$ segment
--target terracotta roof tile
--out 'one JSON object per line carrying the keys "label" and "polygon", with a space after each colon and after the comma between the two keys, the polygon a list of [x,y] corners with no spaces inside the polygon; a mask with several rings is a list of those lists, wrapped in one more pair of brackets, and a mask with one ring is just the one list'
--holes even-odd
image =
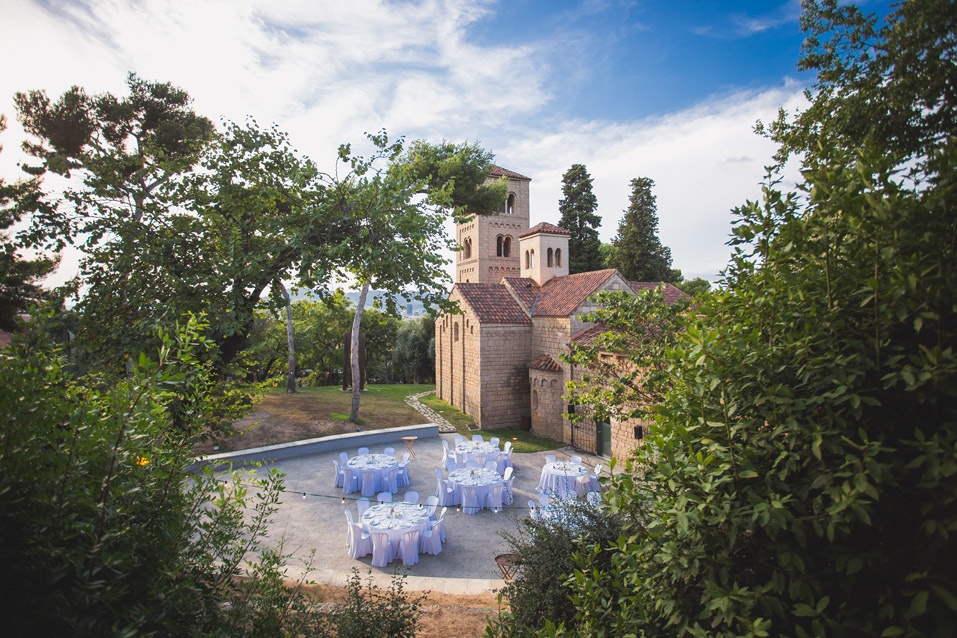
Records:
{"label": "terracotta roof tile", "polygon": [[602,286],[609,278],[617,272],[614,268],[553,278],[545,283],[541,288],[539,295],[532,308],[532,315],[537,316],[556,316],[567,317]]}
{"label": "terracotta roof tile", "polygon": [[[664,288],[663,293],[666,304],[670,305],[680,300],[686,299],[690,299],[690,295],[669,283],[664,283]],[[662,282],[629,282],[630,286],[637,292],[644,290],[655,289],[662,285]]]}
{"label": "terracotta roof tile", "polygon": [[543,370],[544,371],[560,372],[562,368],[560,364],[548,354],[543,354],[532,360],[528,365],[529,369]]}
{"label": "terracotta roof tile", "polygon": [[519,303],[523,305],[526,311],[530,310],[540,289],[533,279],[529,278],[513,277],[505,277],[502,281],[512,292],[514,296],[518,298]]}
{"label": "terracotta roof tile", "polygon": [[603,322],[582,330],[571,337],[571,342],[586,347],[592,346],[600,335],[608,330],[608,328]]}
{"label": "terracotta roof tile", "polygon": [[457,283],[454,288],[473,311],[481,323],[490,324],[527,324],[531,321],[526,313],[508,291],[503,284]]}
{"label": "terracotta roof tile", "polygon": [[555,225],[544,222],[542,222],[523,232],[519,236],[519,238],[527,237],[539,233],[545,233],[565,235],[571,235],[570,231]]}
{"label": "terracotta roof tile", "polygon": [[511,179],[531,181],[531,178],[522,175],[495,165],[493,165],[490,172],[490,175],[495,177],[504,176]]}

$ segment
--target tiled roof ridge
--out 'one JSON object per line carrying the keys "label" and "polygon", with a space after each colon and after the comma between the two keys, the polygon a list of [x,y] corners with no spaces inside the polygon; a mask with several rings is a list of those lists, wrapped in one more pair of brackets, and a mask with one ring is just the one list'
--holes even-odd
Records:
{"label": "tiled roof ridge", "polygon": [[556,361],[549,354],[545,353],[529,362],[528,367],[530,369],[534,369],[546,371],[558,372],[562,370],[561,364]]}
{"label": "tiled roof ridge", "polygon": [[469,306],[481,323],[494,324],[525,324],[530,323],[530,319],[526,311],[510,292],[504,284],[489,284],[461,282],[454,285],[464,301]]}
{"label": "tiled roof ridge", "polygon": [[566,235],[571,235],[570,231],[558,226],[545,222],[541,222],[518,235],[519,239],[539,233],[546,233]]}
{"label": "tiled roof ridge", "polygon": [[532,314],[536,315],[539,311],[538,307],[540,301],[546,304],[546,310],[542,312],[541,316],[567,316],[572,310],[583,302],[618,271],[613,268],[568,275],[554,278],[544,284],[531,309]]}
{"label": "tiled roof ridge", "polygon": [[490,172],[490,176],[504,176],[513,179],[531,181],[531,178],[520,174],[497,165],[492,165]]}

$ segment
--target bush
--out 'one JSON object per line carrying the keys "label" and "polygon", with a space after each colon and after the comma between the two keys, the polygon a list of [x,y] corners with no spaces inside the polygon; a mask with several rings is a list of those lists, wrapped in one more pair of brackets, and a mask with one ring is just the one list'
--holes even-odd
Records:
{"label": "bush", "polygon": [[354,567],[347,584],[347,599],[345,603],[336,607],[327,617],[327,626],[330,634],[339,638],[414,638],[421,614],[422,603],[427,596],[427,592],[414,596],[410,596],[404,592],[404,578],[394,574],[389,591],[384,591],[375,584],[370,573],[366,587],[363,589],[358,570]]}

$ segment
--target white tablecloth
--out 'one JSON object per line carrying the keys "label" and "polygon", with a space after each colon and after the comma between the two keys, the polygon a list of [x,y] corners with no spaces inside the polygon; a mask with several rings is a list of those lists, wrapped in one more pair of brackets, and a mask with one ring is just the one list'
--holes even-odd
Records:
{"label": "white tablecloth", "polygon": [[449,473],[449,482],[453,486],[454,500],[456,504],[462,503],[462,498],[461,487],[464,485],[476,487],[479,500],[483,508],[490,489],[493,484],[503,482],[501,475],[494,471],[483,468],[460,468]]}
{"label": "white tablecloth", "polygon": [[[390,470],[398,465],[396,457],[383,454],[368,454],[351,457],[347,462],[347,466],[355,472],[358,479],[359,487],[359,491],[367,495],[374,494],[381,491],[385,491],[384,487],[386,484],[383,480],[388,478]],[[362,471],[374,470],[376,479],[376,486],[370,490],[363,490],[363,476]]]}
{"label": "white tablecloth", "polygon": [[583,484],[578,479],[588,474],[588,468],[579,464],[574,464],[569,461],[555,461],[557,462],[546,463],[542,469],[540,481],[538,488],[542,490],[547,490],[561,497],[567,494],[578,495],[587,490],[587,483]]}
{"label": "white tablecloth", "polygon": [[465,441],[456,445],[454,450],[457,462],[461,465],[462,462],[470,462],[482,465],[489,460],[497,460],[498,456],[501,451],[498,446],[486,441]]}
{"label": "white tablecloth", "polygon": [[361,518],[361,525],[369,531],[385,531],[389,532],[391,544],[397,549],[404,533],[413,529],[417,529],[421,532],[428,530],[429,520],[428,513],[425,507],[421,505],[413,505],[401,502],[373,505],[364,512]]}

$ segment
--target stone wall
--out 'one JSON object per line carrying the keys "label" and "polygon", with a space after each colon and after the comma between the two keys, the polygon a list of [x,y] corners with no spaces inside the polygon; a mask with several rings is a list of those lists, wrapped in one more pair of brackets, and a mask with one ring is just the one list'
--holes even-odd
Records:
{"label": "stone wall", "polygon": [[568,352],[570,319],[566,317],[532,317],[532,335],[531,352],[532,358],[545,354],[550,354],[557,362],[559,354]]}
{"label": "stone wall", "polygon": [[612,433],[612,455],[623,463],[631,454],[633,450],[643,444],[643,439],[635,439],[635,428],[640,426],[642,437],[647,436],[647,428],[648,424],[642,419],[630,419],[619,422],[616,418],[611,421]]}
{"label": "stone wall", "polygon": [[496,325],[481,326],[481,357],[473,363],[481,369],[481,385],[475,391],[481,398],[475,412],[469,412],[483,430],[520,427],[527,424],[530,410],[529,395],[528,363],[530,358],[530,338],[527,324],[514,326]]}
{"label": "stone wall", "polygon": [[532,432],[539,436],[564,442],[564,417],[565,404],[562,398],[564,391],[564,375],[562,371],[529,370],[530,393],[531,425]]}

